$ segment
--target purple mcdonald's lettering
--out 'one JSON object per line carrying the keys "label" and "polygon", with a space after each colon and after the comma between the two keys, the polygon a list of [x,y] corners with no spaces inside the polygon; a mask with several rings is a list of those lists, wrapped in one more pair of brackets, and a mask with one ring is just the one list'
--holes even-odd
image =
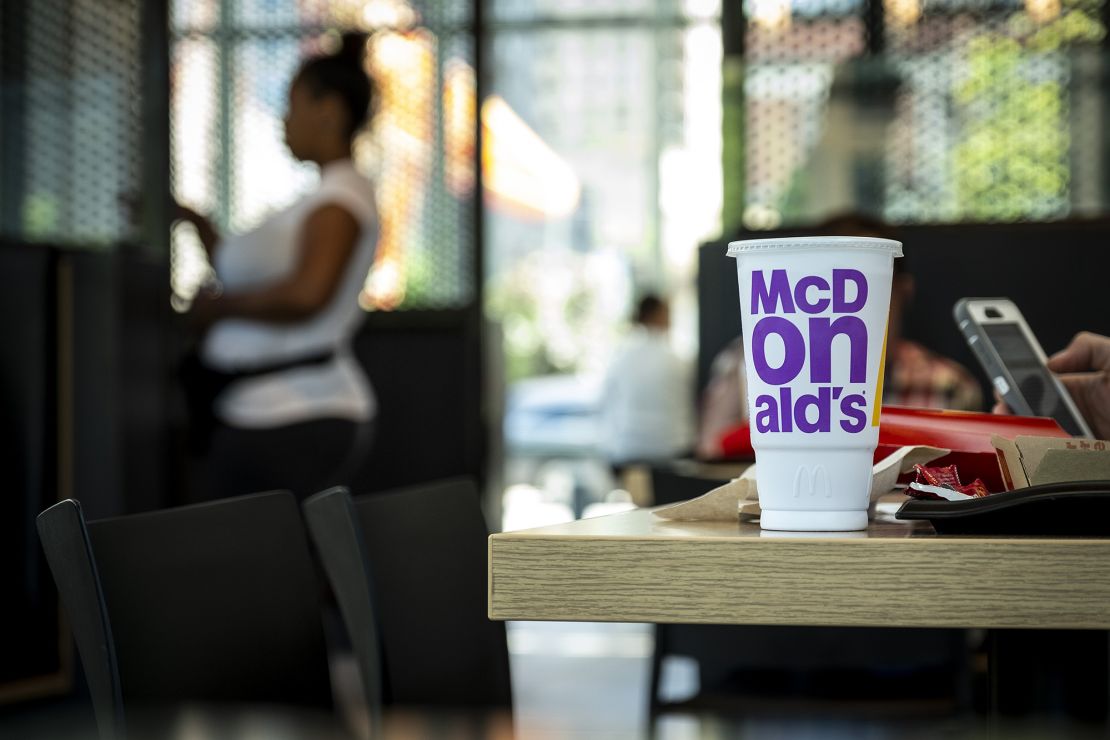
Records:
{"label": "purple mcdonald's lettering", "polygon": [[[862,309],[866,303],[868,294],[868,284],[866,278],[860,271],[853,269],[833,269],[833,313],[855,313]],[[854,282],[856,286],[856,298],[852,301],[847,301],[846,281]]]}
{"label": "purple mcdonald's lettering", "polygon": [[809,323],[810,351],[811,359],[810,378],[813,383],[831,383],[832,344],[836,336],[843,335],[848,338],[850,354],[849,373],[849,383],[866,383],[866,370],[868,337],[865,323],[858,316],[843,316],[833,320],[824,317],[810,318]]}
{"label": "purple mcdonald's lettering", "polygon": [[[815,275],[802,276],[792,287],[785,269],[771,270],[769,283],[763,270],[753,271],[751,279],[751,315],[791,314],[799,310],[809,314],[817,314],[826,311],[831,303],[833,313],[856,313],[865,306],[868,295],[868,283],[863,273],[854,269],[833,269],[832,274],[832,286],[825,278]],[[854,286],[854,296],[849,300],[848,291],[849,282]],[[824,294],[831,290],[831,299]]]}
{"label": "purple mcdonald's lettering", "polygon": [[[771,385],[782,385],[794,379],[804,366],[806,352],[805,341],[800,330],[788,320],[781,317],[769,316],[762,319],[757,323],[753,332],[751,343],[754,366],[759,377],[765,382]],[[766,357],[766,341],[771,334],[778,335],[783,342],[785,351],[782,364],[776,368],[770,367]]]}
{"label": "purple mcdonald's lettering", "polygon": [[779,432],[779,420],[776,401],[773,396],[765,394],[756,397],[755,402],[755,407],[758,411],[755,415],[755,426],[757,431],[761,433],[774,432]]}
{"label": "purple mcdonald's lettering", "polygon": [[[765,270],[751,273],[751,316],[755,321],[751,331],[750,366],[764,384],[778,387],[777,392],[756,395],[753,406],[753,431],[760,434],[789,433],[815,434],[831,432],[835,427],[852,434],[863,432],[867,424],[867,398],[861,393],[846,393],[846,385],[833,385],[833,345],[839,348],[839,359],[847,349],[848,354],[838,369],[838,376],[846,370],[848,378],[837,377],[839,383],[866,384],[869,341],[866,323],[856,314],[866,306],[869,290],[866,276],[856,269],[833,269],[830,275],[802,275],[792,283],[785,269]],[[767,343],[773,339],[782,342],[782,358],[776,367],[768,361]],[[808,363],[808,384],[792,387]],[[786,316],[800,312],[808,316]]]}
{"label": "purple mcdonald's lettering", "polygon": [[776,269],[771,272],[770,287],[766,284],[763,271],[757,270],[752,273],[751,312],[753,316],[762,312],[768,314],[778,313],[778,307],[781,301],[782,307],[782,313],[794,313],[795,309],[792,298],[789,281],[785,269]]}
{"label": "purple mcdonald's lettering", "polygon": [[[866,405],[866,398],[860,394],[850,394],[841,399],[840,409],[843,416],[848,417],[840,421],[840,425],[843,430],[850,433],[858,433],[865,428],[867,418],[865,409]],[[876,402],[880,402],[877,398]]]}
{"label": "purple mcdonald's lettering", "polygon": [[[813,394],[800,394],[795,398],[789,385],[778,388],[778,395],[764,394],[756,396],[754,406],[755,430],[759,433],[791,432],[795,429],[803,434],[826,433],[832,430],[833,417],[837,409],[836,400],[844,389],[840,387],[824,386],[816,388]],[[849,432],[857,432],[863,429],[866,419],[865,410],[854,407],[867,405],[863,395],[853,394],[839,404],[840,413],[850,419],[840,421],[841,428]]]}
{"label": "purple mcdonald's lettering", "polygon": [[[794,408],[794,419],[798,430],[804,433],[825,432],[830,431],[830,418],[832,403],[832,387],[819,387],[817,395],[809,394],[800,395]],[[809,421],[808,408],[816,408],[817,416],[816,421]]]}
{"label": "purple mcdonald's lettering", "polygon": [[796,285],[796,301],[799,307],[806,313],[820,313],[826,310],[830,303],[830,299],[822,296],[810,303],[808,289],[814,287],[821,291],[829,291],[829,282],[819,276],[807,276],[800,279]]}

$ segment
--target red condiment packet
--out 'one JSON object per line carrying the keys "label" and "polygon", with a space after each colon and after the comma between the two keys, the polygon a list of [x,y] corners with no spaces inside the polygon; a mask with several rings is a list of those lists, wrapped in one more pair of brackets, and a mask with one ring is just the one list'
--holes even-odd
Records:
{"label": "red condiment packet", "polygon": [[961,485],[955,465],[939,467],[926,467],[920,464],[915,464],[913,467],[916,474],[916,481],[930,485],[939,486],[955,489]]}
{"label": "red condiment packet", "polygon": [[[914,464],[914,470],[917,478],[905,492],[912,497],[926,499],[946,499],[950,500],[966,497],[970,498],[983,497],[992,495],[979,477],[967,485],[960,482],[957,469],[955,465],[940,467],[926,467],[920,464]],[[937,492],[922,489],[942,489],[960,494],[957,498],[943,495],[943,491]]]}

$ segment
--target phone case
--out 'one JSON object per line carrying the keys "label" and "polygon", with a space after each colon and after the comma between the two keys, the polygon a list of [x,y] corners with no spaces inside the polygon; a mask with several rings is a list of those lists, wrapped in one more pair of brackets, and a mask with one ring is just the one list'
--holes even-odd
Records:
{"label": "phone case", "polygon": [[955,303],[954,312],[956,323],[972,351],[1002,398],[1013,413],[1024,416],[1034,416],[1033,409],[1016,390],[1009,374],[999,360],[996,354],[985,347],[983,339],[979,336],[977,324],[971,315],[968,305],[973,300],[993,300],[991,299],[972,299],[964,298]]}
{"label": "phone case", "polygon": [[[1035,416],[1035,411],[1020,393],[1013,376],[1001,361],[994,349],[990,346],[985,332],[981,335],[981,325],[971,313],[970,307],[972,303],[995,302],[1009,304],[1019,320],[1014,322],[1022,326],[1031,347],[1039,353],[1043,364],[1044,354],[1016,305],[1004,298],[976,298],[962,298],[954,305],[953,314],[957,325],[975,356],[989,377],[996,391],[1013,413],[1026,416]],[[1093,434],[1064,387],[1049,372],[1049,376],[1055,387],[1055,391],[1061,398],[1078,432],[1076,436],[1091,438]]]}

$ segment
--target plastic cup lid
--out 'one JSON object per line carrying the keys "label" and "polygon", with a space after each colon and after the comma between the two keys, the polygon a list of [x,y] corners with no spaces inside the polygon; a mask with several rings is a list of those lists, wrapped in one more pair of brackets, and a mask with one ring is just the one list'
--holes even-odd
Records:
{"label": "plastic cup lid", "polygon": [[742,254],[761,252],[776,252],[817,251],[824,249],[833,250],[876,251],[891,254],[894,258],[903,256],[902,243],[896,240],[874,237],[838,236],[808,236],[804,237],[769,238],[734,241],[729,243],[727,256],[736,257]]}

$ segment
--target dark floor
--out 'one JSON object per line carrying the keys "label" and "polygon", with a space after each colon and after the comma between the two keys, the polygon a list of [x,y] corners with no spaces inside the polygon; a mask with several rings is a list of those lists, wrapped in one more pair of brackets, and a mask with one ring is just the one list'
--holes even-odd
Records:
{"label": "dark floor", "polygon": [[[762,740],[912,740],[997,738],[1023,740],[1107,737],[1103,731],[1071,724],[1026,721],[998,726],[993,734],[985,719],[948,713],[848,705],[841,703],[802,703],[761,697],[734,704],[728,713],[671,712],[649,722],[647,698],[652,644],[652,626],[640,624],[543,623],[510,623],[509,630],[515,709],[515,737],[521,740],[576,739],[635,740],[704,740],[747,738]],[[299,712],[291,716],[281,709],[237,714],[231,723],[201,711],[184,712],[159,740],[326,740],[359,736],[345,731],[327,715]],[[91,710],[80,702],[34,704],[0,713],[0,740],[96,740]],[[393,726],[384,737],[407,740],[451,738],[507,738],[507,727],[467,725],[464,729],[444,722],[406,722]],[[680,659],[671,661],[664,667],[662,692],[669,700],[682,700],[698,692],[696,668]],[[339,683],[349,680],[353,666],[338,667]]]}

